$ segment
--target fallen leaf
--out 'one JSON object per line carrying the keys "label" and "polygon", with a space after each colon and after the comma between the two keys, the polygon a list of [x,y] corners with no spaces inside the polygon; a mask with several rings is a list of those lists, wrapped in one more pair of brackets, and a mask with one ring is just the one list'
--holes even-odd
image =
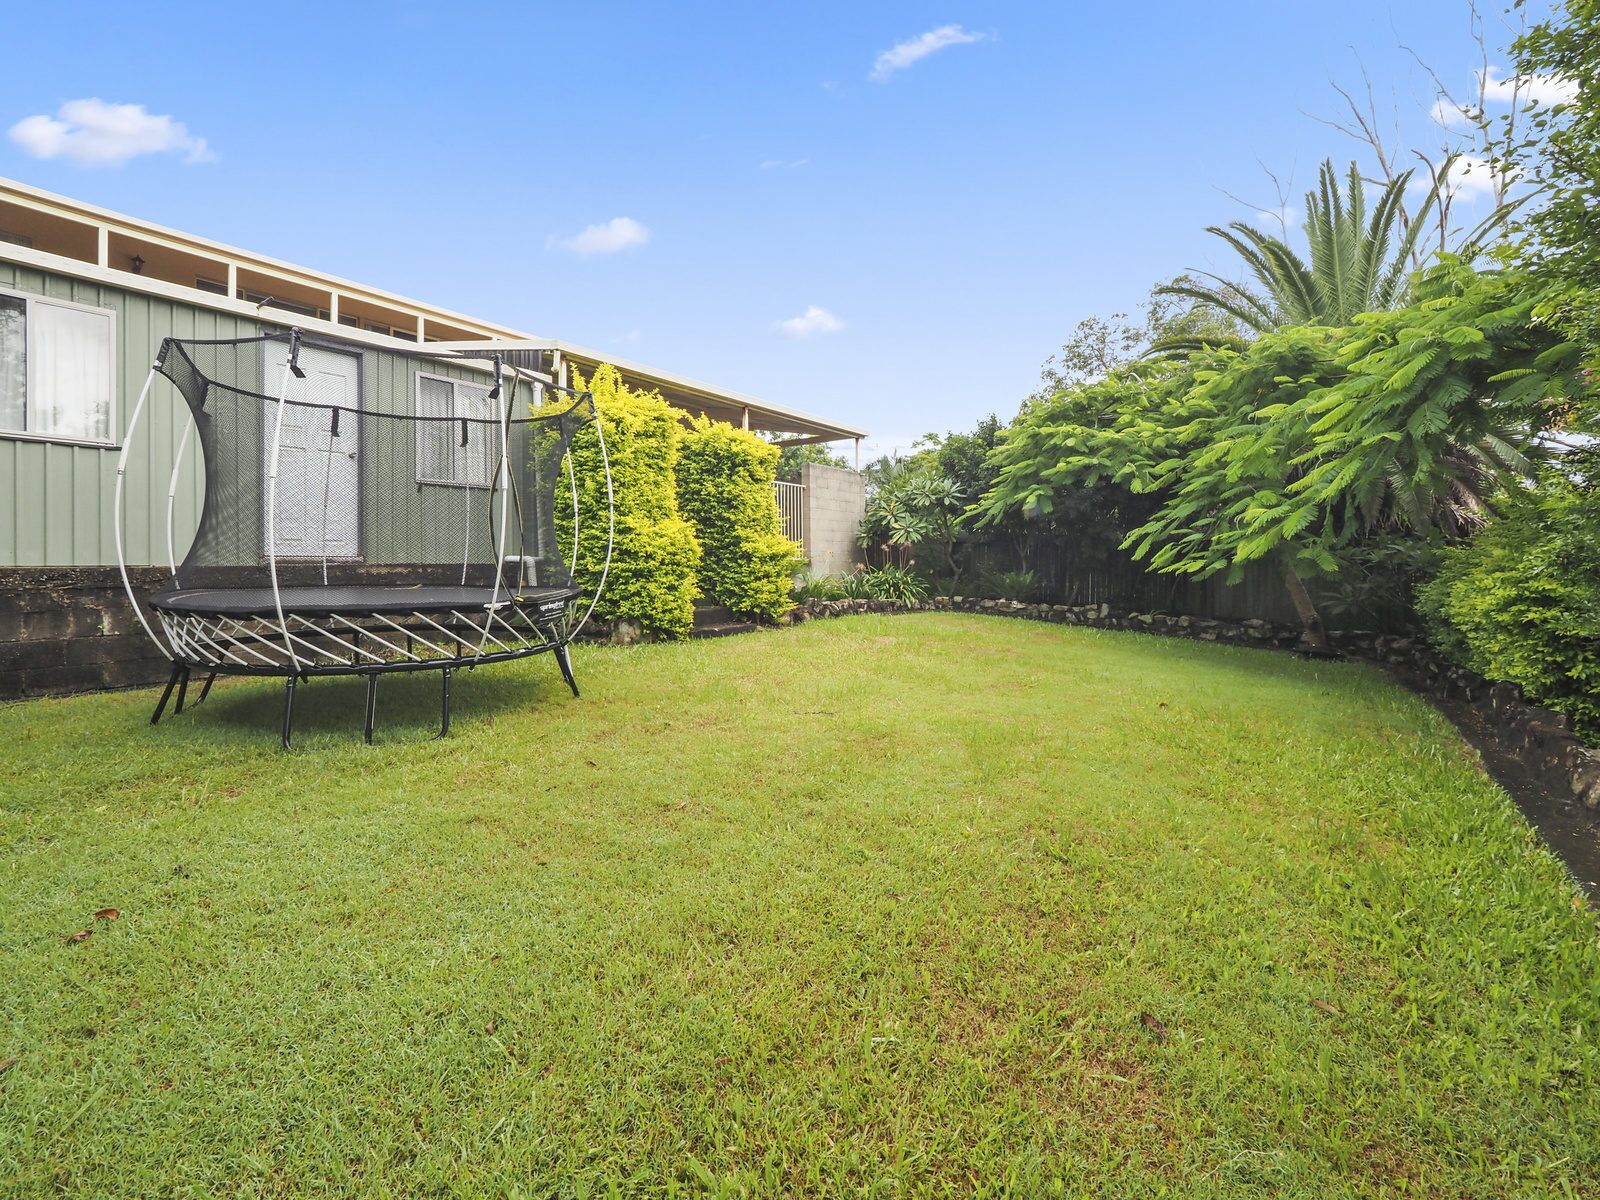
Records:
{"label": "fallen leaf", "polygon": [[93,932],[92,929],[83,929],[72,934],[65,939],[69,943],[76,943],[84,941],[91,937]]}
{"label": "fallen leaf", "polygon": [[585,759],[586,764],[591,767],[597,768],[598,764],[595,760],[591,759]]}
{"label": "fallen leaf", "polygon": [[485,1027],[485,1033],[492,1036],[495,1032],[497,1027],[496,1022],[490,1021]]}
{"label": "fallen leaf", "polygon": [[1141,1024],[1155,1035],[1158,1042],[1164,1042],[1167,1038],[1167,1030],[1163,1023],[1156,1017],[1148,1012],[1141,1012],[1140,1017]]}
{"label": "fallen leaf", "polygon": [[0,1075],[2,1075],[11,1069],[18,1061],[17,1057],[12,1056],[4,1059],[0,1059]]}
{"label": "fallen leaf", "polygon": [[120,915],[120,911],[115,908],[104,908],[93,913],[95,919],[108,921],[118,919]]}
{"label": "fallen leaf", "polygon": [[1330,1003],[1319,998],[1315,998],[1310,1001],[1314,1007],[1325,1014],[1330,1015],[1340,1015],[1340,1010]]}

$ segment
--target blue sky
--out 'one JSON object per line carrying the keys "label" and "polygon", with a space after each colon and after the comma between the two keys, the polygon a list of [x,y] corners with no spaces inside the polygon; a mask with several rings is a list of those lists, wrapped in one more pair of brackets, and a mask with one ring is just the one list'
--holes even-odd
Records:
{"label": "blue sky", "polygon": [[[1465,93],[1478,61],[1464,0],[1237,3],[428,5],[392,4],[160,5],[62,3],[11,8],[0,104],[0,174],[186,230],[867,427],[878,450],[1014,409],[1036,383],[1040,366],[1082,317],[1134,307],[1154,283],[1189,267],[1234,269],[1202,227],[1253,214],[1274,198],[1263,165],[1305,189],[1322,157],[1352,158],[1355,146],[1304,114],[1336,112],[1330,79],[1358,85],[1363,63],[1408,144],[1437,145],[1427,114],[1435,93],[1405,45]],[[87,98],[172,119],[87,135],[60,106]],[[1497,4],[1488,5],[1490,41],[1504,45]]]}

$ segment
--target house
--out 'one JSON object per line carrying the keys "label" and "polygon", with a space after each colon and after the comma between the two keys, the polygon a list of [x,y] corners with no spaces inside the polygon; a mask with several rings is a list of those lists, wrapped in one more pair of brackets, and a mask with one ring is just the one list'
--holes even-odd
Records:
{"label": "house", "polygon": [[[417,343],[492,343],[514,347],[556,380],[610,361],[636,386],[653,387],[687,415],[699,414],[804,443],[862,439],[860,429],[553,339],[545,338],[0,179],[0,698],[154,681],[165,666],[140,629],[123,592],[117,568],[112,508],[117,461],[135,398],[164,337],[235,338],[295,326],[377,360]],[[127,477],[125,524],[130,565],[152,581],[165,574],[168,477],[176,491],[175,524],[192,530],[202,489],[193,455],[181,462],[178,450],[187,423],[182,408],[165,397],[154,403]],[[782,493],[788,529],[831,568],[840,555],[849,556],[851,484],[834,471],[815,490],[822,505],[812,514],[804,491]]]}

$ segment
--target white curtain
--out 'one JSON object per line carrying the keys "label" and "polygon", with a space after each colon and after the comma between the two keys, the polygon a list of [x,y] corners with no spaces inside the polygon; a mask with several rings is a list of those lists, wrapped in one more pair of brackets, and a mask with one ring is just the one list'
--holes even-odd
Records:
{"label": "white curtain", "polygon": [[[498,430],[477,422],[494,420],[498,416],[488,398],[489,387],[419,376],[417,414],[424,417],[452,419],[448,421],[422,421],[417,423],[417,473],[419,481],[480,487],[489,487],[500,456]],[[468,446],[460,446],[461,419],[474,421],[468,428]]]}
{"label": "white curtain", "polygon": [[0,429],[22,431],[27,430],[26,385],[26,341],[25,302],[17,298],[0,296]]}
{"label": "white curtain", "polygon": [[31,377],[32,391],[28,405],[29,431],[64,437],[110,441],[112,397],[111,315],[34,302],[30,316],[33,324]]}

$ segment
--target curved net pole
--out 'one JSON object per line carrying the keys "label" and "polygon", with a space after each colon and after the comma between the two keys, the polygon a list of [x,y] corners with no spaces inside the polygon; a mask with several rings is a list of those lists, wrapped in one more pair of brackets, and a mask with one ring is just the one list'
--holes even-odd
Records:
{"label": "curved net pole", "polygon": [[162,365],[168,346],[164,341],[137,399],[123,442],[117,465],[113,509],[114,538],[119,571],[125,591],[136,615],[149,637],[168,660],[173,660],[174,655],[167,643],[157,636],[139,605],[127,572],[123,504],[125,472],[138,425],[155,378]]}
{"label": "curved net pole", "polygon": [[[515,400],[517,379],[514,374],[506,405],[501,406],[501,453],[498,471],[500,487],[500,525],[493,571],[494,587],[486,612],[483,633],[476,654],[481,657],[487,644],[491,615],[499,604],[504,566],[504,555],[510,482],[509,465],[509,415]],[[496,353],[494,360],[494,385],[489,397],[497,399],[501,391],[502,373],[502,357]]]}
{"label": "curved net pole", "polygon": [[[463,555],[460,585],[466,586],[470,556],[470,534],[473,518],[472,488],[469,482],[461,487],[463,514]],[[451,478],[471,480],[471,460],[467,452],[469,425],[467,419],[460,419],[461,429],[461,442],[458,448],[452,443]],[[461,462],[458,470],[454,456],[457,449],[461,450]]]}
{"label": "curved net pole", "polygon": [[196,427],[192,412],[188,412],[188,420],[178,448],[169,482],[166,515],[166,533],[169,567],[174,579],[176,579],[175,546],[174,539],[174,509],[180,471],[190,436]]}
{"label": "curved net pole", "polygon": [[331,488],[331,466],[334,454],[333,439],[339,416],[337,407],[329,411],[330,428],[328,436],[329,444],[326,452],[323,456],[324,468],[324,486],[320,511],[319,538],[321,554],[321,572],[323,586],[328,586],[328,564],[326,528]]}
{"label": "curved net pole", "polygon": [[301,333],[297,329],[291,331],[289,351],[283,369],[278,397],[271,456],[269,466],[266,505],[266,550],[275,609],[290,664],[297,669],[301,664],[290,634],[282,603],[277,567],[276,539],[276,499],[281,446],[281,433],[290,377],[304,378],[297,361]]}
{"label": "curved net pole", "polygon": [[[599,579],[589,605],[583,616],[567,638],[568,642],[578,635],[589,619],[604,589],[613,552],[615,523],[613,483],[598,405],[592,399],[594,418],[606,485],[608,528],[606,553]],[[577,541],[574,537],[574,559],[577,554]],[[569,473],[571,468],[569,457]]]}

